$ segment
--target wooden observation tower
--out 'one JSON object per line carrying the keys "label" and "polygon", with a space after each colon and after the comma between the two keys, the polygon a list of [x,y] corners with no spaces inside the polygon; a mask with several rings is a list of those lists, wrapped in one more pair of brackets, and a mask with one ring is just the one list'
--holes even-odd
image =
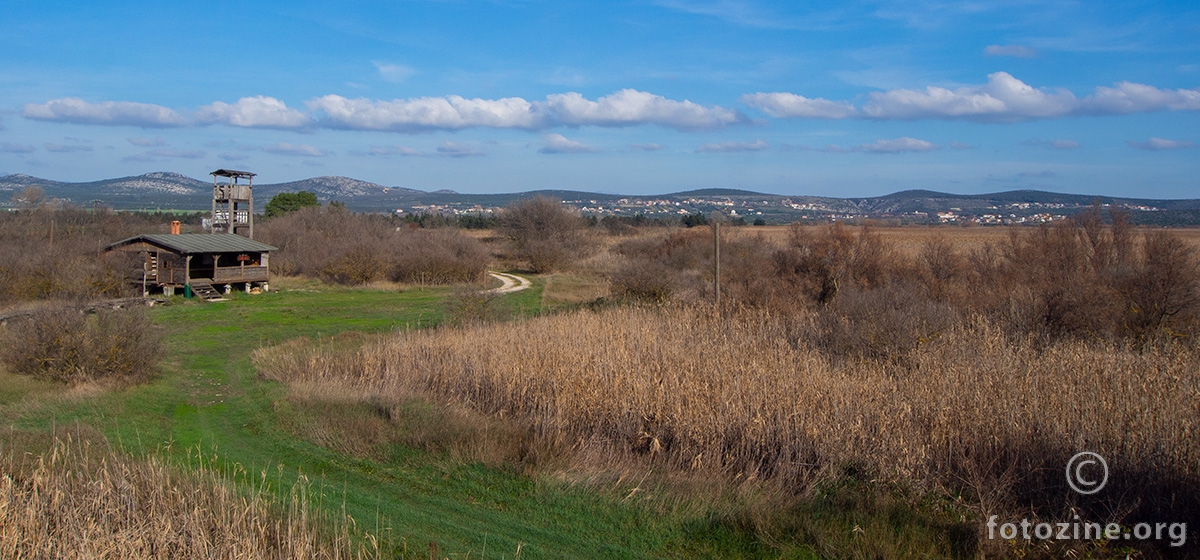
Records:
{"label": "wooden observation tower", "polygon": [[[219,169],[209,174],[214,177],[211,233],[231,233],[254,239],[254,221],[252,187],[253,177],[257,174],[249,172],[223,169]],[[246,183],[238,183],[243,178]]]}

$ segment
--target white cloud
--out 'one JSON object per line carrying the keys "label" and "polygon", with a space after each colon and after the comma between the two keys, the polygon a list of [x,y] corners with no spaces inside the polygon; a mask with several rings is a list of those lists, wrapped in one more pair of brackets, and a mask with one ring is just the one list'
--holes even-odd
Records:
{"label": "white cloud", "polygon": [[602,151],[599,148],[566,138],[560,134],[552,133],[544,135],[545,145],[537,151],[541,153],[549,154],[570,153],[590,153]]}
{"label": "white cloud", "polygon": [[90,103],[78,98],[62,98],[48,101],[42,104],[29,103],[23,106],[22,116],[29,119],[70,123],[121,126],[158,127],[173,127],[186,125],[186,119],[174,110],[156,105],[140,103],[107,101],[99,103]]}
{"label": "white cloud", "polygon": [[229,161],[240,161],[248,159],[248,155],[237,153],[226,152],[218,155],[222,160]]}
{"label": "white cloud", "polygon": [[323,125],[333,128],[406,132],[443,129],[452,130],[477,127],[532,129],[541,127],[540,116],[535,115],[529,102],[520,98],[505,98],[496,100],[468,99],[458,96],[414,98],[406,100],[374,101],[363,98],[349,99],[336,95],[327,95],[305,103],[310,110],[324,112]]}
{"label": "white cloud", "polygon": [[909,137],[903,137],[889,140],[885,139],[878,140],[869,144],[864,144],[856,148],[866,152],[881,153],[922,152],[934,151],[940,148],[938,146],[930,142]]}
{"label": "white cloud", "polygon": [[196,121],[201,124],[220,123],[239,127],[289,129],[302,128],[312,123],[310,117],[301,111],[287,107],[285,103],[274,97],[260,96],[240,98],[234,105],[218,101],[198,109],[196,113]]}
{"label": "white cloud", "polygon": [[949,148],[957,150],[966,150],[973,149],[976,147],[971,145],[964,143],[956,141],[949,142]]}
{"label": "white cloud", "polygon": [[851,103],[839,101],[831,101],[821,98],[811,99],[795,94],[783,92],[767,93],[754,93],[741,96],[741,102],[752,107],[759,109],[776,118],[804,118],[841,119],[855,116],[857,110]]}
{"label": "white cloud", "polygon": [[[894,139],[882,139],[869,143],[848,147],[844,147],[832,144],[821,148],[799,148],[810,150],[833,153],[865,152],[872,153],[928,152],[938,150],[939,146],[928,141],[907,137],[901,137]],[[950,145],[955,149],[971,149],[971,146],[955,142]]]}
{"label": "white cloud", "polygon": [[375,61],[374,64],[381,78],[385,81],[393,83],[400,83],[415,74],[415,69],[404,65]]}
{"label": "white cloud", "polygon": [[990,45],[984,48],[985,56],[1004,56],[1022,58],[1035,58],[1038,54],[1036,50],[1032,48],[1018,45]]}
{"label": "white cloud", "polygon": [[1067,139],[1043,140],[1034,139],[1022,143],[1026,145],[1049,148],[1059,150],[1065,150],[1080,148],[1080,143],[1076,141]]}
{"label": "white cloud", "polygon": [[698,153],[725,153],[734,152],[761,151],[769,148],[769,144],[761,139],[758,139],[753,142],[738,142],[708,143],[698,146],[695,151]]}
{"label": "white cloud", "polygon": [[1190,148],[1194,147],[1195,143],[1188,141],[1183,141],[1173,140],[1151,137],[1145,142],[1128,141],[1129,145],[1140,149],[1153,151],[1170,150]]}
{"label": "white cloud", "polygon": [[1200,89],[1186,89],[1166,90],[1147,85],[1128,82],[1121,82],[1112,87],[1098,87],[1093,95],[1089,96],[1082,101],[1081,111],[1092,114],[1123,114],[1166,110],[1181,111],[1200,111]]}
{"label": "white cloud", "polygon": [[328,153],[310,145],[304,144],[296,145],[284,142],[280,142],[275,144],[263,147],[262,150],[266,152],[279,155],[300,156],[319,157],[328,155]]}
{"label": "white cloud", "polygon": [[960,119],[999,122],[1012,122],[1038,118],[1058,117],[1071,113],[1078,105],[1078,100],[1071,92],[1061,89],[1049,92],[1034,88],[1004,72],[989,74],[987,84],[951,90],[930,85],[925,91],[901,89],[871,93],[862,111],[871,118],[911,120],[928,118],[943,119]]}
{"label": "white cloud", "polygon": [[36,152],[36,147],[32,146],[9,142],[3,142],[0,146],[0,151],[11,153],[16,153],[20,154]]}
{"label": "white cloud", "polygon": [[682,130],[711,129],[748,121],[741,113],[719,107],[707,107],[686,100],[678,101],[627,88],[593,101],[577,93],[551,94],[543,101],[531,102],[519,97],[496,99],[467,99],[459,96],[429,97],[386,101],[361,98],[349,99],[336,95],[328,95],[306,102],[310,110],[324,113],[323,125],[332,128],[410,132],[429,130],[455,130],[478,127],[537,130],[558,126],[628,126],[651,124]]}
{"label": "white cloud", "polygon": [[161,147],[167,145],[166,141],[160,137],[152,138],[130,137],[127,139],[130,144],[142,147]]}
{"label": "white cloud", "polygon": [[535,105],[535,109],[551,112],[553,123],[571,126],[625,126],[651,124],[682,130],[699,130],[719,128],[748,121],[743,114],[717,106],[706,107],[687,100],[681,101],[671,100],[661,96],[632,89],[624,89],[592,101],[575,92],[549,95],[544,103]]}
{"label": "white cloud", "polygon": [[95,150],[90,146],[82,145],[65,145],[53,143],[47,143],[43,145],[47,151],[59,153],[91,152]]}
{"label": "white cloud", "polygon": [[859,109],[849,102],[812,99],[789,93],[761,93],[744,95],[740,101],[778,118],[814,118],[837,119],[858,117],[885,120],[941,119],[1007,123],[1079,115],[1114,115],[1161,111],[1200,111],[1200,89],[1160,89],[1153,86],[1122,81],[1111,87],[1097,87],[1092,94],[1081,99],[1063,88],[1049,89],[1035,88],[1005,72],[989,74],[987,84],[949,89],[930,85],[923,90],[895,89],[869,93],[865,104]]}
{"label": "white cloud", "polygon": [[451,141],[444,141],[437,149],[438,155],[448,157],[474,157],[487,155],[484,152],[480,151],[469,145],[462,143]]}
{"label": "white cloud", "polygon": [[405,146],[399,145],[394,146],[371,146],[365,154],[375,156],[389,156],[393,155],[410,156],[418,156],[427,155],[418,150]]}
{"label": "white cloud", "polygon": [[662,150],[663,146],[657,143],[645,143],[643,144],[636,144],[630,145],[630,149],[637,151],[643,151],[650,152]]}

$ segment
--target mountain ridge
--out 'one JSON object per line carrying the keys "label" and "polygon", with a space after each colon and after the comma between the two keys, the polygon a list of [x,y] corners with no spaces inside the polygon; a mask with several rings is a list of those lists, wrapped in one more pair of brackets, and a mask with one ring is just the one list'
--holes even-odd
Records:
{"label": "mountain ridge", "polygon": [[[442,212],[489,211],[519,199],[540,196],[555,197],[592,214],[640,212],[670,215],[690,212],[729,211],[731,216],[769,216],[776,221],[827,216],[833,219],[868,217],[936,221],[946,219],[946,215],[992,216],[1001,221],[1039,214],[1062,217],[1095,203],[1127,207],[1137,213],[1183,213],[1195,216],[1189,219],[1200,225],[1200,199],[1156,199],[1061,193],[1028,189],[976,194],[955,194],[916,188],[872,197],[836,197],[805,195],[781,195],[729,188],[707,188],[652,195],[610,194],[570,190],[542,190],[507,193],[465,194],[445,189],[430,192],[331,175],[286,182],[254,184],[256,196],[263,204],[277,193],[308,190],[324,201],[338,201],[360,211]],[[211,207],[211,183],[173,172],[160,171],[140,175],[83,182],[62,182],[20,174],[0,175],[0,192],[16,192],[34,186],[41,186],[47,195],[79,205],[98,202],[120,209],[159,208],[200,211]],[[0,196],[0,203],[8,203],[10,197]]]}

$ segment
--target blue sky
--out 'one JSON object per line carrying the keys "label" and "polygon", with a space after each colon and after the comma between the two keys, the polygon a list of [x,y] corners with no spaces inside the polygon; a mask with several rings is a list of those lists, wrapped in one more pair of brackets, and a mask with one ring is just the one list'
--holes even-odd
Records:
{"label": "blue sky", "polygon": [[967,194],[1029,188],[1064,192],[1159,198],[1200,198],[1200,10],[1191,2],[854,1],[798,3],[739,0],[571,1],[120,2],[0,1],[0,173],[24,173],[54,180],[83,181],[169,170],[204,179],[216,167],[253,170],[262,182],[281,182],[321,175],[343,175],[391,186],[471,192],[504,192],[556,188],[639,194],[722,187],[786,194],[873,196],[914,187]]}

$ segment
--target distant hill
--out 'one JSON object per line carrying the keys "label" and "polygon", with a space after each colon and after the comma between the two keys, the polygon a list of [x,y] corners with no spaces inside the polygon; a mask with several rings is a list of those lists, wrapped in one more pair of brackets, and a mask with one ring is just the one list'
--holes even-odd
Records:
{"label": "distant hill", "polygon": [[399,194],[404,193],[426,193],[417,190],[400,187],[388,187],[374,183],[341,176],[324,176],[291,182],[255,185],[255,191],[262,196],[272,196],[281,192],[292,192],[305,191],[312,192],[322,199],[341,200],[370,196],[386,195],[395,192]]}
{"label": "distant hill", "polygon": [[[425,213],[472,213],[493,211],[525,197],[543,196],[563,201],[591,215],[640,215],[674,219],[682,214],[721,212],[733,218],[783,223],[797,220],[874,219],[900,223],[924,223],[935,222],[1024,223],[1058,219],[1078,212],[1096,202],[1125,208],[1137,223],[1168,225],[1200,225],[1200,199],[1140,199],[1021,190],[981,194],[955,194],[924,190],[908,190],[877,197],[841,198],[800,195],[785,196],[735,189],[712,188],[657,195],[622,195],[563,190],[530,191],[517,193],[463,194],[447,189],[429,192],[403,187],[387,186],[342,176],[324,176],[289,182],[254,184],[259,209],[276,193],[313,191],[322,202],[338,201],[357,211]],[[86,182],[59,182],[17,173],[0,177],[0,204],[8,204],[13,194],[32,186],[42,187],[47,195],[84,207],[96,202],[120,209],[162,209],[203,211],[211,207],[211,182],[171,172],[155,172],[137,176]]]}

